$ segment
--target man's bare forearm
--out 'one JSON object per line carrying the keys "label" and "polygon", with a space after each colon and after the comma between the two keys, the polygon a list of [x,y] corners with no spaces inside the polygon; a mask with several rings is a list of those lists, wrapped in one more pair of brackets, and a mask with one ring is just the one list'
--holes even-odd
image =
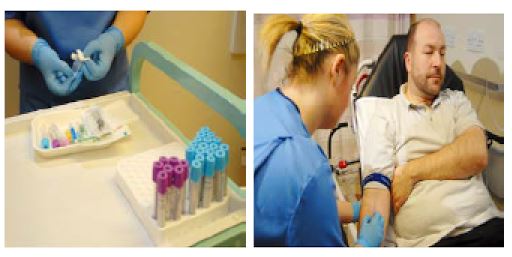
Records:
{"label": "man's bare forearm", "polygon": [[363,197],[361,203],[360,220],[367,215],[372,215],[376,212],[379,212],[384,218],[385,223],[384,224],[384,236],[386,233],[389,218],[390,210],[390,192],[386,189],[380,189],[368,188],[364,190]]}
{"label": "man's bare forearm", "polygon": [[487,165],[487,153],[485,136],[481,128],[475,126],[468,129],[462,134],[455,139],[453,143],[445,146],[440,150],[409,162],[404,167],[404,173],[411,177],[416,182],[426,180],[445,180],[464,179],[480,173]]}

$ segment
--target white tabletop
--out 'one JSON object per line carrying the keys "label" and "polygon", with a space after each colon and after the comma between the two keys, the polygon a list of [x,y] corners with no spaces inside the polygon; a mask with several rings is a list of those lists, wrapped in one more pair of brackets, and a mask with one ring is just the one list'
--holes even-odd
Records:
{"label": "white tabletop", "polygon": [[50,159],[42,158],[36,154],[31,145],[30,120],[37,114],[32,114],[6,119],[5,149],[5,246],[152,246],[153,244],[139,221],[114,181],[117,160],[168,143],[170,137],[161,135],[163,125],[157,121],[148,121],[150,116],[142,108],[138,112],[142,119],[130,125],[132,132],[130,137],[104,149],[81,153]]}

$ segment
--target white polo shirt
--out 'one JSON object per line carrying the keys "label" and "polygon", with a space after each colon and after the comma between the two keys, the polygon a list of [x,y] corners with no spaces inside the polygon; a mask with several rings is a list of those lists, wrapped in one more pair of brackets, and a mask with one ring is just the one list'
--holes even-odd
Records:
{"label": "white polo shirt", "polygon": [[[412,105],[404,95],[405,84],[400,87],[400,94],[391,99],[374,98],[366,99],[367,103],[373,101],[374,110],[371,114],[360,118],[366,119],[367,128],[361,132],[365,134],[360,136],[361,154],[361,162],[363,178],[372,173],[377,172],[387,176],[391,181],[395,167],[405,164],[409,161],[440,150],[444,146],[450,144],[467,129],[473,126],[483,127],[479,120],[468,99],[463,92],[446,89],[440,92],[439,96],[435,99],[431,107]],[[494,217],[501,216],[493,202],[480,174],[467,179],[455,180],[428,180],[418,182],[414,187],[408,199],[391,222],[391,234],[395,234],[395,239],[386,238],[395,242],[399,246],[431,246],[446,236],[454,236],[464,233]],[[365,188],[385,188],[382,184],[375,182],[366,183]],[[364,108],[364,104],[358,108]]]}

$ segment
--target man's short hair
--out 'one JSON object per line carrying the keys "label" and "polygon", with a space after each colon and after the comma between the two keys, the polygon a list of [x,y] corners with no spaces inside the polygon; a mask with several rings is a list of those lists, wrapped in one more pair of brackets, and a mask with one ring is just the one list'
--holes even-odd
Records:
{"label": "man's short hair", "polygon": [[408,31],[407,38],[407,51],[409,51],[412,49],[414,42],[417,28],[419,24],[426,22],[430,22],[436,24],[440,29],[441,27],[441,26],[436,20],[429,18],[423,18],[425,19],[421,19],[413,23],[410,27]]}

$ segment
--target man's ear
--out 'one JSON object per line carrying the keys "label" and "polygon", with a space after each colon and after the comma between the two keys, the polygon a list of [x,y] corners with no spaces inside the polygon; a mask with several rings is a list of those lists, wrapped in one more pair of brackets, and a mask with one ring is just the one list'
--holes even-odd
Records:
{"label": "man's ear", "polygon": [[334,79],[335,85],[338,85],[341,81],[341,80],[344,75],[346,67],[346,58],[344,54],[336,54],[332,63],[330,71],[332,78]]}
{"label": "man's ear", "polygon": [[409,73],[411,70],[412,65],[411,63],[411,59],[410,52],[406,51],[404,54],[404,62],[406,67],[406,71]]}

